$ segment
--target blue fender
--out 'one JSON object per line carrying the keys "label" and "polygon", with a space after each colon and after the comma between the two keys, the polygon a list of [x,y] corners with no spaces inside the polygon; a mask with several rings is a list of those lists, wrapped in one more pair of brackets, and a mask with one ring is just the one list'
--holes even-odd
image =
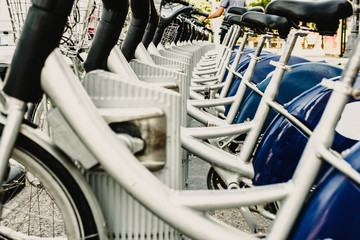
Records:
{"label": "blue fender", "polygon": [[[271,65],[269,61],[278,61],[280,56],[278,55],[268,54],[265,56],[263,56],[263,59],[257,63],[254,74],[252,80],[255,84],[258,84],[269,77],[268,75],[275,69],[275,66]],[[234,81],[231,86],[228,93],[228,96],[234,96],[240,84],[241,79],[239,78],[235,78]],[[294,56],[292,56],[289,61],[289,65],[295,65],[297,64],[309,62],[309,60],[302,58]],[[230,106],[226,106],[225,116],[228,113]],[[248,89],[246,93],[245,97],[251,93],[251,89]],[[246,70],[246,69],[241,73],[244,74]]]}
{"label": "blue fender", "polygon": [[[250,80],[256,84],[257,84],[264,80],[268,75],[270,73],[276,68],[272,64],[271,66],[270,61],[274,61],[278,62],[280,58],[280,55],[265,52],[260,54],[261,59],[256,65],[252,80]],[[240,74],[244,75],[251,59],[250,56],[245,56],[243,61],[239,63],[239,68],[238,66],[237,72],[242,73]],[[290,57],[288,65],[293,65],[306,62],[310,62],[307,59],[295,56],[291,56],[293,57]],[[229,94],[229,96],[233,96],[237,89],[241,80],[240,78],[237,78],[235,83],[231,86],[232,95]]]}
{"label": "blue fender", "polygon": [[[245,54],[241,56],[239,63],[250,53],[251,53],[255,50],[253,48],[245,47],[243,51],[244,53]],[[230,67],[232,65],[236,55],[236,52],[233,52],[230,59],[229,64]],[[228,70],[226,70],[225,74],[222,80],[222,82],[225,81],[226,78],[228,73]],[[235,50],[239,48],[239,47],[237,44],[234,49]]]}
{"label": "blue fender", "polygon": [[[241,60],[238,65],[237,72],[242,74],[243,75],[248,67],[251,60],[251,58],[248,54],[243,56],[242,56]],[[227,94],[227,97],[234,96],[240,84],[241,80],[242,79],[236,76],[235,76],[232,81],[230,88]],[[263,53],[259,56],[262,57],[262,60],[258,62],[260,62],[265,61],[263,62],[269,63],[266,59],[278,55],[276,55],[272,53]],[[225,114],[226,116],[229,109],[229,107],[227,107],[226,110]],[[250,91],[247,92],[247,93],[248,94]]]}
{"label": "blue fender", "polygon": [[[360,225],[360,187],[332,167],[323,177],[306,203],[297,222],[292,231],[289,239],[297,240],[328,239],[335,239],[340,240],[355,239],[359,238],[358,228]],[[360,144],[359,141],[351,150],[351,152],[345,159],[355,170],[360,171]]]}
{"label": "blue fender", "polygon": [[[241,75],[245,74],[246,69],[247,69],[249,64],[251,60],[251,57],[248,53],[247,55],[243,55],[241,59],[241,63],[240,61],[237,68],[237,72],[243,74]],[[268,63],[267,59],[273,58],[278,56],[278,55],[264,51],[262,51],[259,57],[263,59],[256,64],[258,64],[261,62]],[[253,53],[252,51],[251,53]],[[256,68],[255,69],[256,71]]]}
{"label": "blue fender", "polygon": [[[230,65],[232,63],[235,57],[236,53],[234,52],[233,52],[231,57],[230,60]],[[237,46],[236,44],[233,50],[234,50],[234,51],[239,48],[239,47],[238,43]]]}
{"label": "blue fender", "polygon": [[[269,73],[275,70],[275,66],[271,65],[270,61],[278,62],[280,58],[280,55],[272,55],[274,56],[267,57],[257,63],[252,81],[256,84],[260,83],[262,81],[266,78]],[[289,67],[290,66],[301,63],[310,62],[310,61],[304,58],[295,56],[291,56],[288,62]]]}
{"label": "blue fender", "polygon": [[[254,48],[251,48],[247,46],[245,46],[244,50],[243,48],[244,55],[242,57],[247,55],[249,53],[254,52]],[[234,49],[233,49],[234,51],[232,55],[230,61],[230,63],[231,65],[235,57],[236,53],[235,51],[239,48],[239,45],[236,45]]]}
{"label": "blue fender", "polygon": [[[342,69],[338,67],[323,63],[317,62],[308,62],[304,63],[298,64],[292,66],[292,70],[289,72],[286,71],[280,84],[278,94],[276,98],[276,101],[281,104],[284,104],[290,101],[305,91],[320,83],[323,78],[332,78],[341,75]],[[248,119],[252,119],[255,115],[259,102],[260,104],[261,97],[257,94],[252,91],[244,101],[242,105],[236,120],[235,121],[236,124],[244,122]],[[271,79],[272,76],[268,76],[265,80],[258,84],[258,87],[261,91],[265,91],[266,88]],[[265,130],[272,120],[276,116],[276,112],[273,110],[271,110],[265,125],[264,128]]]}
{"label": "blue fender", "polygon": [[[244,48],[243,52],[244,52],[239,61],[239,63],[237,67],[237,72],[241,72],[247,68],[250,61],[250,57],[249,54],[254,52],[255,50],[256,49],[246,47],[248,48]],[[231,66],[233,63],[236,53],[233,53],[230,60],[229,65]],[[262,51],[261,56],[265,56],[269,54],[275,55],[274,54],[267,51]],[[225,81],[226,78],[228,73],[228,70],[226,70],[226,72],[222,81]],[[234,77],[233,80],[234,81],[237,77]]]}
{"label": "blue fender", "polygon": [[[254,158],[253,163],[255,174],[253,181],[254,185],[264,185],[274,183],[286,182],[291,178],[306,144],[308,137],[299,129],[282,115],[278,115],[267,129],[259,145]],[[320,84],[305,92],[288,104],[286,108],[290,114],[294,116],[312,130],[315,128],[320,119],[332,90],[330,90]],[[339,128],[339,132],[335,132],[335,138],[332,147],[336,151],[341,152],[355,144],[360,138],[356,137],[349,137],[347,133]],[[328,164],[323,164],[320,175],[324,173],[328,168]],[[339,79],[339,77],[333,79],[334,81]],[[350,103],[356,101],[352,99]]]}

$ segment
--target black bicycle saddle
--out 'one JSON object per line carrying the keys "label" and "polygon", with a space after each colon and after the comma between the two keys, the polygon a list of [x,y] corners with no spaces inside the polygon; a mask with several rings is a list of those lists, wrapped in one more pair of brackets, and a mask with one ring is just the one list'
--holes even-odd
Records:
{"label": "black bicycle saddle", "polygon": [[312,1],[290,0],[274,0],[267,5],[266,9],[266,13],[277,15],[285,17],[289,20],[296,22],[311,23],[315,23],[319,33],[323,35],[331,35],[335,34],[339,25],[339,20],[349,17],[353,14],[353,10],[352,6],[350,2],[346,0],[328,0]]}
{"label": "black bicycle saddle", "polygon": [[250,11],[255,12],[264,12],[264,8],[260,7],[253,7],[249,8],[245,7],[230,7],[228,10],[228,14],[223,18],[223,22],[226,23],[231,24],[235,24],[242,25],[238,23],[240,22],[229,22],[229,19],[232,18],[236,19],[236,15],[237,16],[239,20],[240,15],[241,16],[245,13]]}
{"label": "black bicycle saddle", "polygon": [[[245,26],[262,30],[267,29],[278,30],[279,36],[282,38],[286,38],[293,24],[284,17],[274,15],[270,14],[266,14],[258,12],[247,12],[241,16],[240,21],[239,23]],[[236,21],[236,19],[232,19],[231,21]]]}
{"label": "black bicycle saddle", "polygon": [[228,13],[233,14],[239,15],[243,15],[245,13],[249,11],[260,12],[264,12],[264,8],[260,7],[261,6],[258,6],[254,7],[231,7],[228,9]]}

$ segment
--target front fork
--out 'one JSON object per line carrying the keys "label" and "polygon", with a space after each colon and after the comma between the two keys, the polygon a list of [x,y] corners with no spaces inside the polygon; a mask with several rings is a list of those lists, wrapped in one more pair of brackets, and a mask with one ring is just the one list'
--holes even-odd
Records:
{"label": "front fork", "polygon": [[[24,115],[26,107],[26,103],[22,101],[15,98],[9,97],[5,97],[3,92],[0,98],[1,105],[1,109],[2,113],[6,114],[7,118],[6,123],[3,129],[0,144],[0,184],[5,180],[8,168],[8,162],[12,153],[20,128]],[[2,209],[0,205],[0,212]]]}

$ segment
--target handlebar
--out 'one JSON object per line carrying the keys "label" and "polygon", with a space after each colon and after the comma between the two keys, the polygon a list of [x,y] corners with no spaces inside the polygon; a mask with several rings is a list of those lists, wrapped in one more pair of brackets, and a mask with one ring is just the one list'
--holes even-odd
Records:
{"label": "handlebar", "polygon": [[181,0],[171,0],[171,2],[177,3],[181,4],[185,6],[189,6],[190,4],[191,3]]}
{"label": "handlebar", "polygon": [[191,13],[193,14],[202,16],[207,17],[209,16],[209,14],[201,11],[195,8],[194,9]]}
{"label": "handlebar", "polygon": [[191,15],[194,14],[205,16],[206,16],[207,18],[208,14],[200,11],[201,10],[196,9],[196,7],[189,3],[185,1],[181,0],[163,0],[161,4],[174,3],[179,3],[183,5],[184,6],[177,6],[173,8],[170,8],[172,12],[167,16],[161,16],[160,21],[156,30],[153,40],[154,45],[157,46],[159,42],[160,42],[165,29],[175,18],[181,14]]}

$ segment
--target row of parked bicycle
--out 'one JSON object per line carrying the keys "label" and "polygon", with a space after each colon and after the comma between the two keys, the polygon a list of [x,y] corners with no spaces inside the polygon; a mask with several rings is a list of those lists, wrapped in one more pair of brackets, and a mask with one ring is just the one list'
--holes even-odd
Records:
{"label": "row of parked bicycle", "polygon": [[[183,0],[144,1],[130,0],[131,18],[127,21],[129,4],[126,0],[81,1],[63,0],[27,1],[26,16],[11,64],[3,70],[4,81],[1,102],[0,178],[3,182],[0,236],[9,239],[59,238],[76,239],[275,239],[356,239],[358,218],[360,144],[360,126],[357,121],[360,114],[358,76],[360,65],[360,44],[356,44],[345,68],[292,55],[297,40],[312,31],[325,35],[336,35],[340,20],[353,15],[353,6],[348,0],[274,0],[265,7],[231,7],[222,27],[223,38],[221,44],[210,43],[212,33],[195,15],[207,15]],[[186,190],[190,153],[212,165],[206,177],[209,190]],[[211,211],[238,208],[250,231],[234,228],[215,219]],[[265,42],[273,38],[281,38],[283,43],[281,55],[263,50]],[[252,212],[256,212],[273,222],[270,229],[264,229]],[[247,47],[249,36],[260,36],[256,49]],[[76,33],[75,26],[80,28],[75,40],[68,35]],[[311,30],[306,23],[315,24],[316,30]],[[194,119],[204,126],[192,126]],[[126,32],[125,38],[119,42],[121,32]]]}

